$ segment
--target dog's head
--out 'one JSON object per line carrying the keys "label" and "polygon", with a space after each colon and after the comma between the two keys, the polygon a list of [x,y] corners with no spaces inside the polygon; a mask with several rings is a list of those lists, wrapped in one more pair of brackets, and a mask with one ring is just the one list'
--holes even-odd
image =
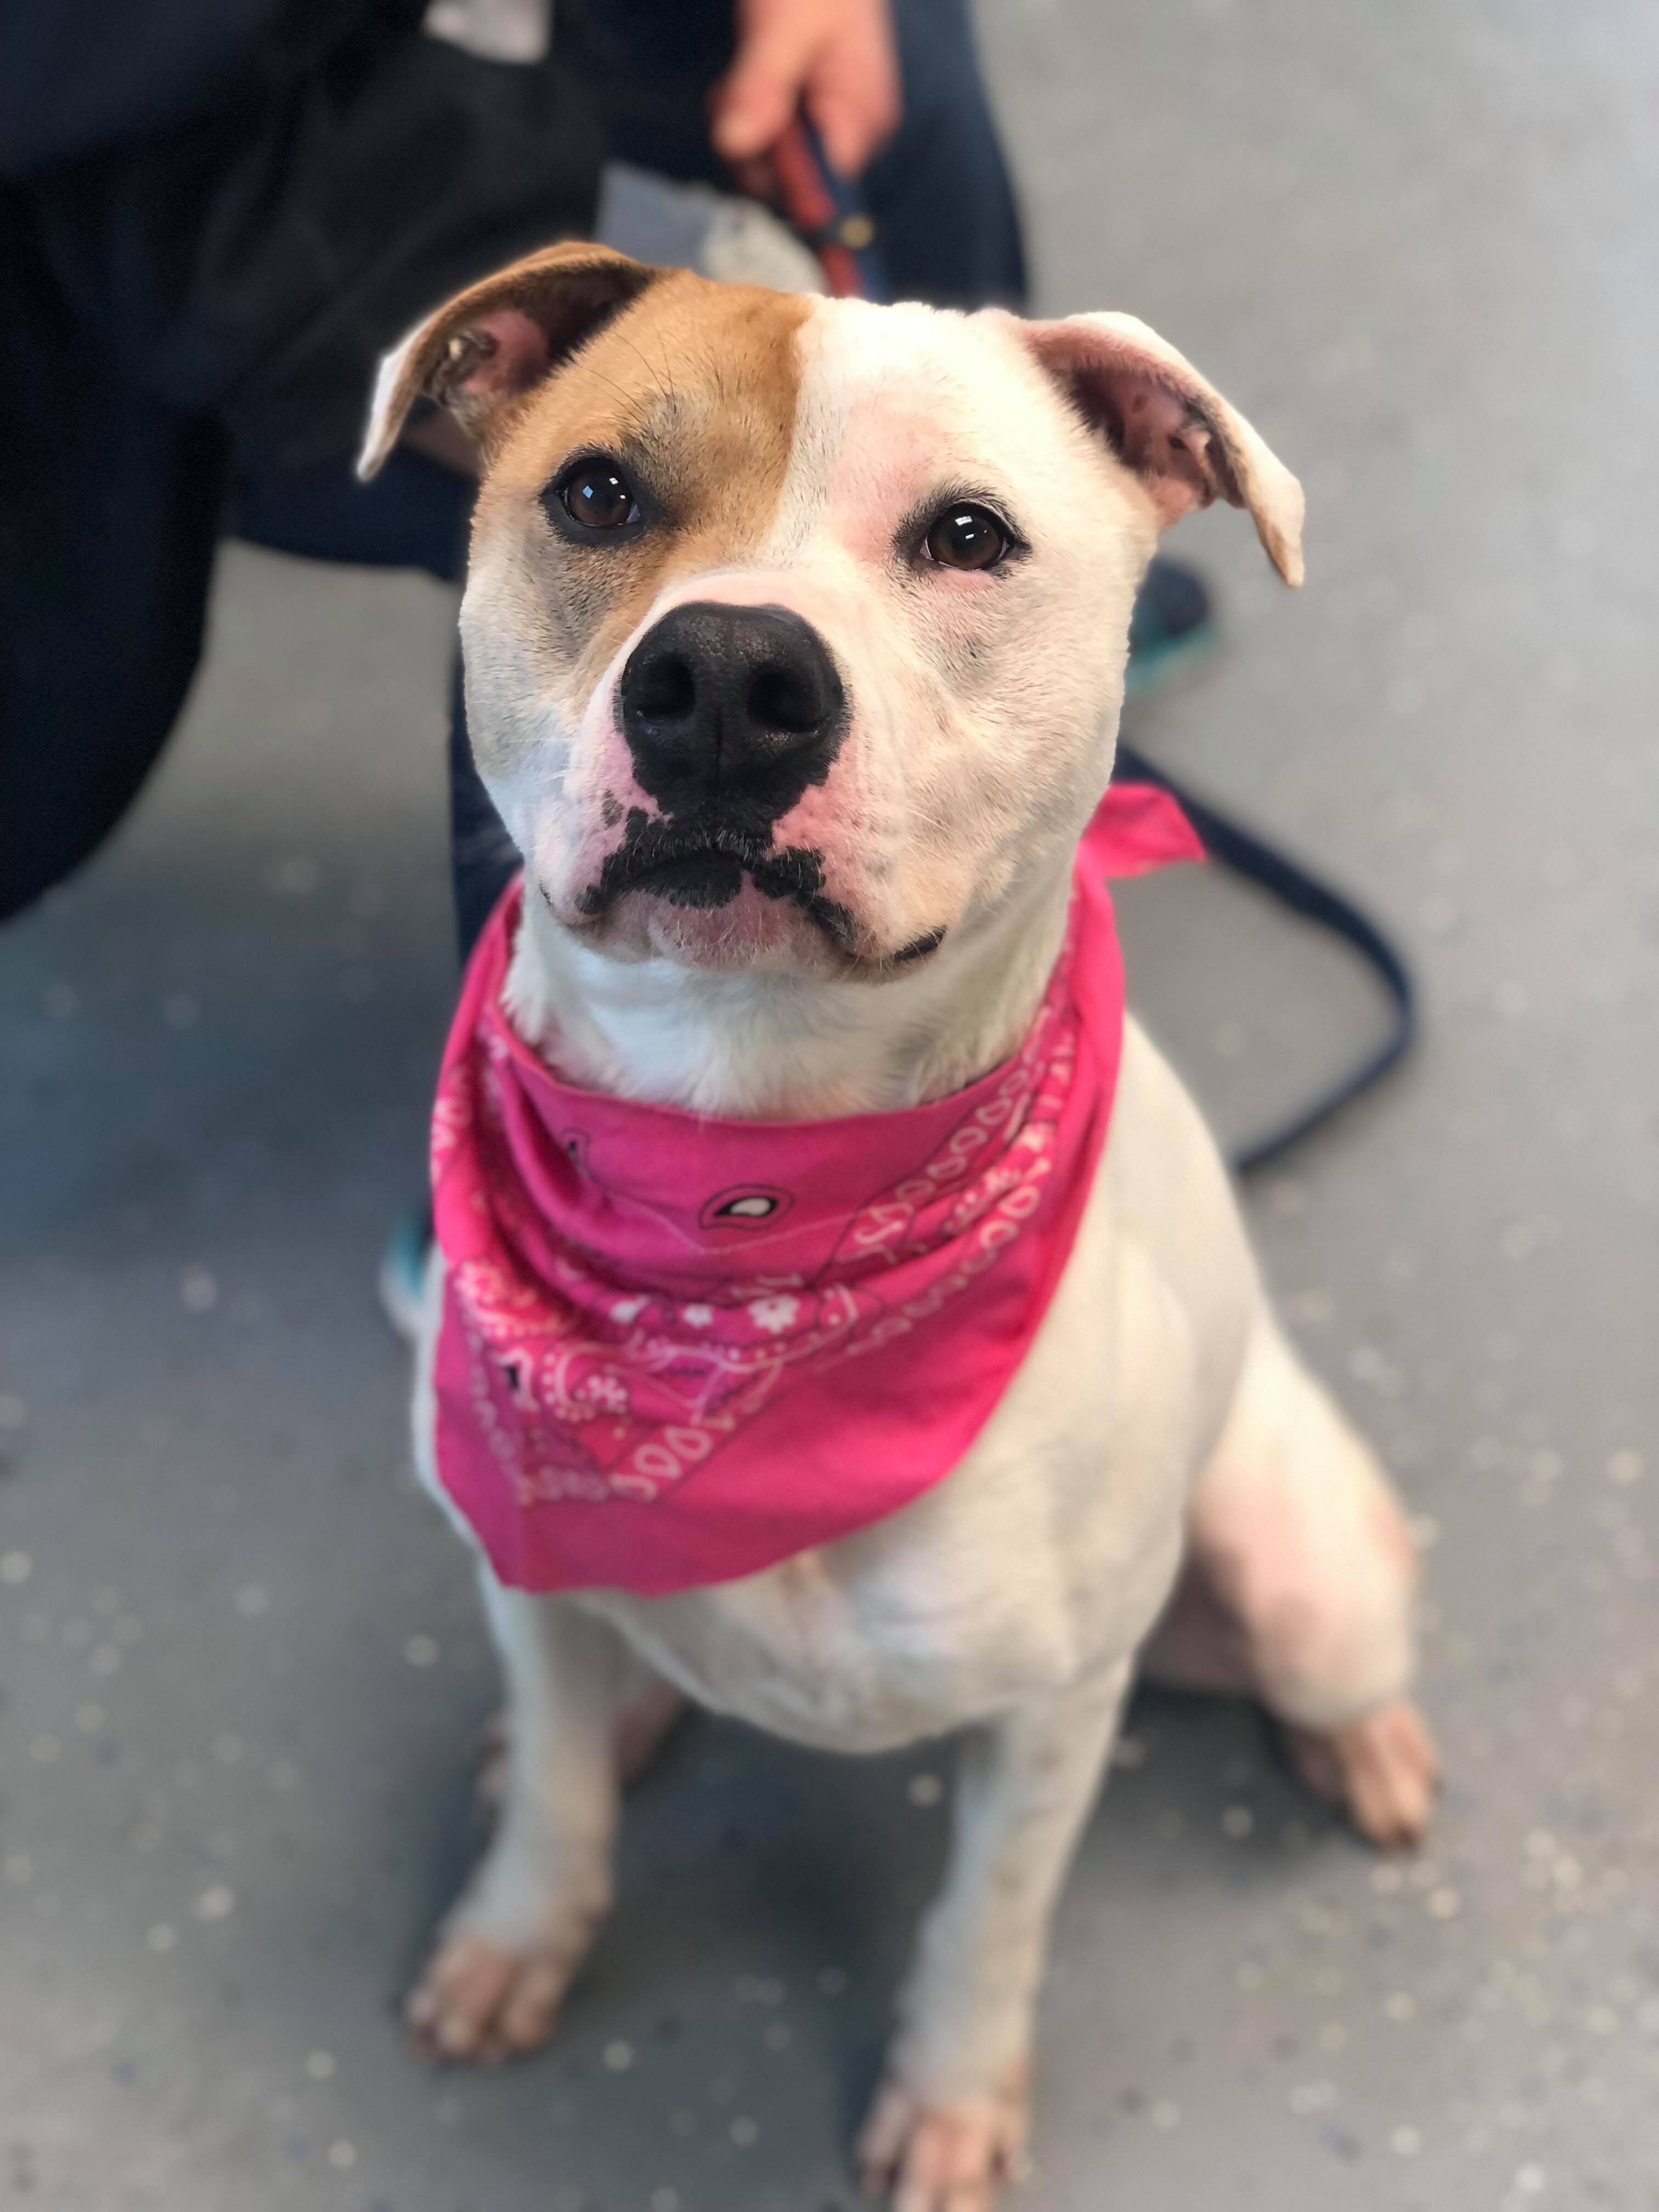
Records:
{"label": "dog's head", "polygon": [[1161,527],[1218,496],[1247,508],[1279,573],[1299,582],[1300,489],[1250,428],[1171,347],[1133,318],[1103,313],[1048,323],[786,295],[658,270],[591,246],[558,246],[470,289],[425,321],[384,363],[361,468],[373,473],[422,394],[449,407],[479,446],[483,467],[462,619],[471,738],[481,773],[525,857],[529,883],[566,931],[615,957],[880,979],[913,967],[1039,872],[1060,871],[1109,774],[1133,599]]}

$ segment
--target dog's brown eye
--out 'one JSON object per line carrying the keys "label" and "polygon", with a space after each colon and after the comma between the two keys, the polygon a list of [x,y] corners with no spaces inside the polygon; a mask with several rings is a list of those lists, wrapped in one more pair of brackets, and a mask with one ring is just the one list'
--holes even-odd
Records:
{"label": "dog's brown eye", "polygon": [[1008,552],[1010,539],[1005,526],[985,507],[967,502],[954,504],[941,511],[930,527],[925,543],[929,556],[940,566],[965,570],[983,570],[995,565]]}
{"label": "dog's brown eye", "polygon": [[556,491],[566,514],[582,526],[597,532],[618,530],[639,520],[639,506],[627,479],[614,463],[603,459],[580,462],[560,481]]}

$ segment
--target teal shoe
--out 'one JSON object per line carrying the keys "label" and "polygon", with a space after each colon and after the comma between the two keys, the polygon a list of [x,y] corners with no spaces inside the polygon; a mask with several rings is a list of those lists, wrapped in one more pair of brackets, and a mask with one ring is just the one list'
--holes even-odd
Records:
{"label": "teal shoe", "polygon": [[1130,628],[1126,690],[1130,696],[1144,696],[1213,647],[1218,634],[1207,591],[1199,575],[1160,556],[1152,561],[1134,605]]}
{"label": "teal shoe", "polygon": [[419,1336],[425,1310],[427,1270],[433,1241],[433,1224],[429,1204],[410,1207],[394,1224],[383,1251],[377,1275],[377,1287],[380,1306],[395,1334],[411,1345]]}

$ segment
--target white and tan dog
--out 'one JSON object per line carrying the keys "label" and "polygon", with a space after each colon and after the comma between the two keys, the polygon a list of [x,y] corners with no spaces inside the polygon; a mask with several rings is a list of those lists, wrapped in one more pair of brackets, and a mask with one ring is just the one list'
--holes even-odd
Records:
{"label": "white and tan dog", "polygon": [[[479,447],[482,478],[462,619],[472,739],[481,772],[525,858],[530,890],[504,1001],[520,1035],[578,1085],[726,1116],[820,1117],[910,1106],[964,1085],[1010,1054],[1030,1024],[1062,936],[1074,848],[1111,770],[1132,600],[1161,528],[1218,495],[1245,507],[1285,580],[1300,581],[1300,489],[1247,423],[1170,347],[1133,318],[1103,313],[1048,323],[774,295],[655,270],[590,246],[559,246],[518,264],[445,306],[386,362],[362,465],[378,466],[423,393],[444,403]],[[1381,1845],[1414,1840],[1430,1815],[1435,1755],[1407,1692],[1413,1560],[1400,1510],[1371,1455],[1286,1347],[1263,1294],[1222,1164],[1184,1089],[1131,1022],[1106,1150],[1065,1273],[1029,1356],[965,1458],[919,1501],[860,1533],[741,1580],[656,1600],[599,1591],[542,1598],[483,1580],[509,1691],[507,1775],[501,1825],[409,2006],[417,2034],[450,2059],[526,2051],[545,2038],[610,1896],[621,1764],[684,1696],[805,1743],[856,1753],[967,1728],[949,1875],[925,1926],[861,2160],[905,2212],[981,2212],[1021,2156],[1033,2022],[1049,1917],[1134,1672],[1256,1693],[1281,1721],[1307,1777]],[[764,896],[726,854],[677,861],[732,875],[689,903],[673,872],[630,866],[617,793],[648,815],[664,763],[632,756],[618,693],[635,649],[661,623],[698,620],[683,655],[724,650],[710,608],[781,610],[846,701],[834,756],[764,808],[781,848],[811,848],[822,869],[798,896]],[[418,1455],[432,1481],[429,1330],[416,1413]]]}

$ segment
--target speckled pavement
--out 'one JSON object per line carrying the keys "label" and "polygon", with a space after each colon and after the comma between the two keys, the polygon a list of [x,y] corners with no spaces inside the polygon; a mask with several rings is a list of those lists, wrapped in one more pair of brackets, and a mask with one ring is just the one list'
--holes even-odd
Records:
{"label": "speckled pavement", "polygon": [[[1033,2212],[1508,2212],[1659,2207],[1659,886],[1656,196],[1659,20],[1637,0],[1116,4],[1006,0],[986,18],[990,62],[1024,173],[1048,307],[1133,306],[1193,354],[1304,474],[1313,515],[1306,594],[1279,592],[1236,516],[1184,533],[1223,596],[1230,649],[1138,719],[1138,739],[1340,873],[1406,937],[1427,989],[1427,1039],[1407,1075],[1251,1194],[1267,1264],[1304,1344],[1384,1447],[1429,1546],[1425,1684],[1450,1773],[1440,1829],[1420,1861],[1377,1863],[1309,1805],[1247,1709],[1144,1699],[1061,1910],[1042,2029]],[[0,2205],[33,2212],[829,2212],[854,2201],[845,2147],[876,2065],[885,2005],[941,1844],[944,1750],[845,1767],[704,1722],[686,1729],[629,1811],[620,1906],[547,2057],[495,2075],[429,2075],[404,2050],[392,2008],[472,1848],[468,1759],[492,1686],[461,1555],[404,1473],[404,1358],[377,1316],[372,1273],[386,1224],[418,1183],[424,1101],[451,978],[439,810],[447,600],[422,581],[307,568],[233,550],[222,565],[210,669],[167,767],[112,848],[0,948]],[[1347,968],[1223,883],[1186,876],[1131,890],[1126,926],[1139,999],[1226,1129],[1254,1127],[1378,1016]]]}

